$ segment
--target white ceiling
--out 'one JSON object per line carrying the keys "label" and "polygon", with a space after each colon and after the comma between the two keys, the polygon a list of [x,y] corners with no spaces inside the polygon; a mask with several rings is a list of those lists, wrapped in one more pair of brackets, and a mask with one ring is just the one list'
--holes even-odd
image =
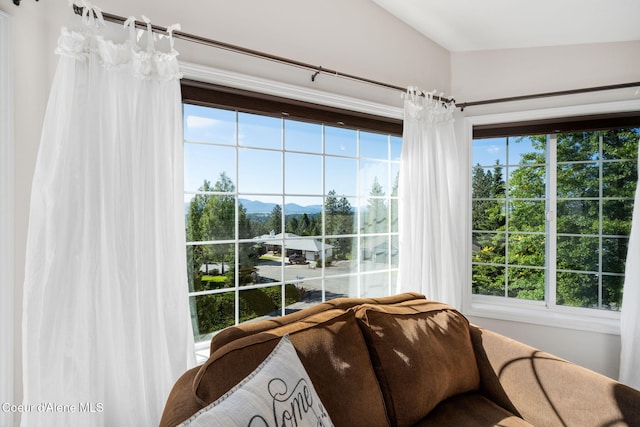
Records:
{"label": "white ceiling", "polygon": [[371,0],[392,14],[450,51],[463,51],[568,45],[640,40],[640,0]]}

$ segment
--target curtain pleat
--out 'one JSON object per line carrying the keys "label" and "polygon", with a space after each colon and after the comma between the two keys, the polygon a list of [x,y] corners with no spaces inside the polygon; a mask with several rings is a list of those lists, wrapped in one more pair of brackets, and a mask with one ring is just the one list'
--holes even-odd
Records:
{"label": "curtain pleat", "polygon": [[453,105],[443,103],[429,95],[423,96],[410,88],[405,99],[403,140],[399,184],[399,245],[400,249],[398,292],[413,291],[423,293],[429,298],[460,307],[464,261],[461,246],[465,220],[462,205],[465,173],[454,132]]}
{"label": "curtain pleat", "polygon": [[176,52],[162,53],[149,46],[143,50],[130,41],[120,44],[107,40],[98,29],[86,27],[74,30],[63,29],[57,48],[60,59],[50,94],[32,187],[25,273],[23,332],[24,403],[35,407],[22,415],[23,426],[157,426],[170,389],[177,378],[194,363],[193,342],[189,312],[184,237],[183,173],[181,100]]}
{"label": "curtain pleat", "polygon": [[621,334],[621,351],[619,381],[640,390],[640,191],[637,185],[634,202],[634,207],[626,263],[620,324]]}

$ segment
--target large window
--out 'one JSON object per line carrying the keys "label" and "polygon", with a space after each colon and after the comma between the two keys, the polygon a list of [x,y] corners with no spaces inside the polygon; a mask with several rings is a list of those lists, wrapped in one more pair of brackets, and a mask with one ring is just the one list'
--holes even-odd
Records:
{"label": "large window", "polygon": [[[499,297],[506,301],[515,299],[537,301],[549,307],[575,307],[616,311],[621,307],[624,271],[637,177],[637,157],[640,123],[637,117],[625,117],[623,127],[610,127],[612,121],[583,119],[561,124],[547,123],[511,128],[494,125],[487,129],[477,129],[472,144],[472,294]],[[584,129],[571,129],[578,125]]]}
{"label": "large window", "polygon": [[302,120],[288,108],[277,114],[259,112],[259,100],[244,108],[201,101],[209,92],[184,101],[185,213],[189,286],[192,318],[196,340],[208,339],[212,333],[225,327],[249,320],[281,315],[333,298],[389,295],[395,287],[398,257],[397,182],[402,141],[394,132],[352,126],[323,120]]}

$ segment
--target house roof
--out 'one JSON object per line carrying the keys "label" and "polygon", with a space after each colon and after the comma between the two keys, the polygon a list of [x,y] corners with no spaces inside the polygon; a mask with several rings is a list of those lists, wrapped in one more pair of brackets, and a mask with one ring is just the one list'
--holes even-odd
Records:
{"label": "house roof", "polygon": [[329,244],[324,244],[316,239],[302,237],[293,233],[283,233],[275,234],[267,234],[255,237],[253,240],[270,245],[282,246],[284,241],[284,248],[287,249],[316,252],[333,248],[333,246]]}

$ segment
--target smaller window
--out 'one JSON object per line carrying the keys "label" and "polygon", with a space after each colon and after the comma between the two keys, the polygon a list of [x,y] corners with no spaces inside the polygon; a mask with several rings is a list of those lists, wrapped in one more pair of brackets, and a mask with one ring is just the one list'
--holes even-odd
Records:
{"label": "smaller window", "polygon": [[[618,311],[621,305],[624,271],[637,177],[637,154],[640,135],[640,116],[627,114],[619,118],[598,116],[591,122],[585,117],[553,123],[549,121],[533,123],[486,126],[475,128],[472,146],[472,294],[497,297],[506,300],[538,301],[549,308],[571,307]],[[578,124],[590,130],[570,129]],[[544,131],[539,134],[526,132],[529,130]],[[623,123],[628,127],[611,127]]]}

